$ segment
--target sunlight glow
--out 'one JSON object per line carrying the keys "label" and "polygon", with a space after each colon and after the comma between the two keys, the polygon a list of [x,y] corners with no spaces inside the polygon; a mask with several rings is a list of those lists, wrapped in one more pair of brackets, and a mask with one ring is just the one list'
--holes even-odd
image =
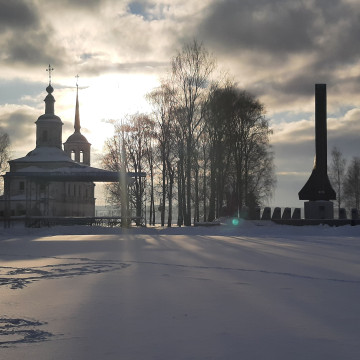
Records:
{"label": "sunlight glow", "polygon": [[[123,119],[126,115],[141,112],[149,113],[151,110],[150,106],[146,100],[145,95],[158,86],[158,78],[154,75],[132,74],[109,74],[94,78],[84,78],[79,80],[79,96],[80,112],[81,130],[95,149],[101,150],[103,146],[104,141],[112,135],[113,126],[107,122]],[[75,112],[75,88],[73,92],[67,90],[67,95],[63,94],[63,100],[66,104],[66,109],[64,109],[62,119],[66,121],[73,121]],[[64,138],[69,135],[64,134]]]}

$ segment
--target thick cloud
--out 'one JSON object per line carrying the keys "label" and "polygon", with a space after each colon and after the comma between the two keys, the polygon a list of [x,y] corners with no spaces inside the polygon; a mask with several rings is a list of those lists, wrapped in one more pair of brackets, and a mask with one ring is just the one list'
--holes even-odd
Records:
{"label": "thick cloud", "polygon": [[286,54],[290,51],[302,51],[314,47],[314,40],[310,33],[314,32],[316,25],[314,20],[315,16],[314,11],[302,5],[302,2],[297,2],[285,0],[275,0],[270,2],[266,0],[260,0],[256,1],[248,0],[239,1],[235,0],[230,0],[221,2],[215,3],[208,18],[204,22],[200,28],[200,34],[211,41],[217,43],[220,48],[227,52],[240,51],[250,49],[253,51],[270,51],[276,56]]}
{"label": "thick cloud", "polygon": [[41,3],[36,2],[15,0],[11,1],[0,0],[0,40],[1,52],[0,59],[5,67],[19,65],[28,69],[39,64],[53,63],[55,62],[60,66],[67,58],[66,49],[57,43],[55,32],[50,23],[45,21],[41,11]]}
{"label": "thick cloud", "polygon": [[355,46],[359,27],[358,17],[360,9],[360,5],[356,7],[340,0],[297,1],[289,0],[259,0],[255,1],[249,0],[230,0],[219,2],[215,2],[209,10],[209,15],[198,28],[200,36],[224,51],[230,53],[238,53],[244,51],[259,51],[259,58],[262,52],[270,52],[273,57],[279,58],[296,53],[308,53],[314,51],[325,56],[332,53],[338,55],[337,60],[344,61],[344,54],[345,59],[359,53],[359,49]]}
{"label": "thick cloud", "polygon": [[123,73],[132,73],[134,74],[139,73],[143,74],[148,73],[158,73],[165,72],[168,66],[168,62],[142,61],[136,62],[118,63],[114,63],[110,65],[105,61],[97,61],[93,59],[93,61],[87,61],[82,64],[81,73],[85,76],[89,76],[102,75],[115,72],[120,74]]}
{"label": "thick cloud", "polygon": [[7,45],[3,50],[5,55],[5,63],[10,64],[26,64],[26,66],[34,66],[32,65],[55,63],[59,66],[63,65],[67,56],[59,57],[59,53],[65,55],[66,53],[62,47],[58,47],[49,37],[48,33],[40,30],[41,31],[31,31],[27,32],[25,37],[18,38],[18,34],[14,33]]}
{"label": "thick cloud", "polygon": [[[317,82],[323,82],[333,86],[338,86],[339,96],[344,95],[345,87],[340,85],[352,83],[354,88],[357,80],[350,73],[344,74],[345,70],[359,65],[360,49],[357,45],[360,31],[360,3],[343,0],[305,0],[301,1],[285,0],[256,0],[228,0],[214,3],[208,10],[208,15],[198,27],[198,36],[206,42],[223,61],[228,61],[230,68],[249,90],[260,96],[272,94],[271,106],[281,106],[281,102],[276,103],[276,98],[284,96],[289,106],[294,105],[302,97],[308,97],[308,87]],[[343,69],[341,76],[338,72]]]}
{"label": "thick cloud", "polygon": [[31,2],[24,0],[0,0],[0,31],[5,31],[10,28],[14,28],[18,29],[25,30],[32,27],[37,25],[39,21],[38,15],[31,3]]}
{"label": "thick cloud", "polygon": [[5,132],[9,134],[11,145],[11,150],[16,153],[23,152],[23,154],[35,147],[35,125],[34,123],[37,119],[38,115],[36,111],[30,107],[24,106],[8,105],[0,107],[0,128]]}

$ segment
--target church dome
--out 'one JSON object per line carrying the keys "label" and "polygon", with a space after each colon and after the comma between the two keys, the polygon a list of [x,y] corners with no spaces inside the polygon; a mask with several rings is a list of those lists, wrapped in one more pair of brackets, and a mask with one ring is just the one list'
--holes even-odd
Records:
{"label": "church dome", "polygon": [[54,89],[50,83],[49,82],[48,88],[47,86],[46,91],[49,93],[47,94],[51,94],[54,90]]}
{"label": "church dome", "polygon": [[46,114],[46,113],[38,117],[37,122],[40,121],[53,121],[62,123],[62,121],[60,117],[54,114]]}
{"label": "church dome", "polygon": [[84,143],[88,144],[86,137],[79,132],[74,132],[73,134],[69,136],[69,137],[65,143],[71,143],[75,142],[78,143]]}

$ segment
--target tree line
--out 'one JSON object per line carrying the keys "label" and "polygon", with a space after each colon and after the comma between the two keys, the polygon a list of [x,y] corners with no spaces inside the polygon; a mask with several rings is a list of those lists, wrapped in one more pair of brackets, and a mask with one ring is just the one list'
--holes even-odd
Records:
{"label": "tree line", "polygon": [[[150,224],[155,224],[156,214],[160,213],[160,224],[169,226],[176,221],[179,226],[201,221],[212,221],[216,218],[226,215],[236,216],[245,209],[250,212],[262,204],[264,200],[271,196],[276,182],[274,170],[273,155],[269,141],[271,132],[263,104],[250,93],[237,87],[235,83],[229,80],[220,80],[215,77],[216,61],[202,44],[194,41],[185,45],[171,60],[171,70],[167,76],[160,81],[160,86],[146,95],[153,109],[151,114],[132,114],[122,122],[116,123],[114,135],[106,141],[103,165],[106,169],[119,171],[122,167],[128,171],[147,173],[146,186],[142,177],[136,175],[128,191],[119,184],[107,184],[107,194],[112,202],[130,208],[134,209],[136,216],[140,216],[146,195]],[[176,208],[177,218],[172,217]]]}

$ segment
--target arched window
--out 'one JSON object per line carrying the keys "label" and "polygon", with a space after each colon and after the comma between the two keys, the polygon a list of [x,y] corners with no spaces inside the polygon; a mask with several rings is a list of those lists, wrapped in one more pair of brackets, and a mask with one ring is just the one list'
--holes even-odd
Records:
{"label": "arched window", "polygon": [[71,158],[74,162],[75,160],[75,152],[73,149],[71,152]]}
{"label": "arched window", "polygon": [[82,150],[80,152],[80,163],[83,163],[84,161],[84,154]]}

